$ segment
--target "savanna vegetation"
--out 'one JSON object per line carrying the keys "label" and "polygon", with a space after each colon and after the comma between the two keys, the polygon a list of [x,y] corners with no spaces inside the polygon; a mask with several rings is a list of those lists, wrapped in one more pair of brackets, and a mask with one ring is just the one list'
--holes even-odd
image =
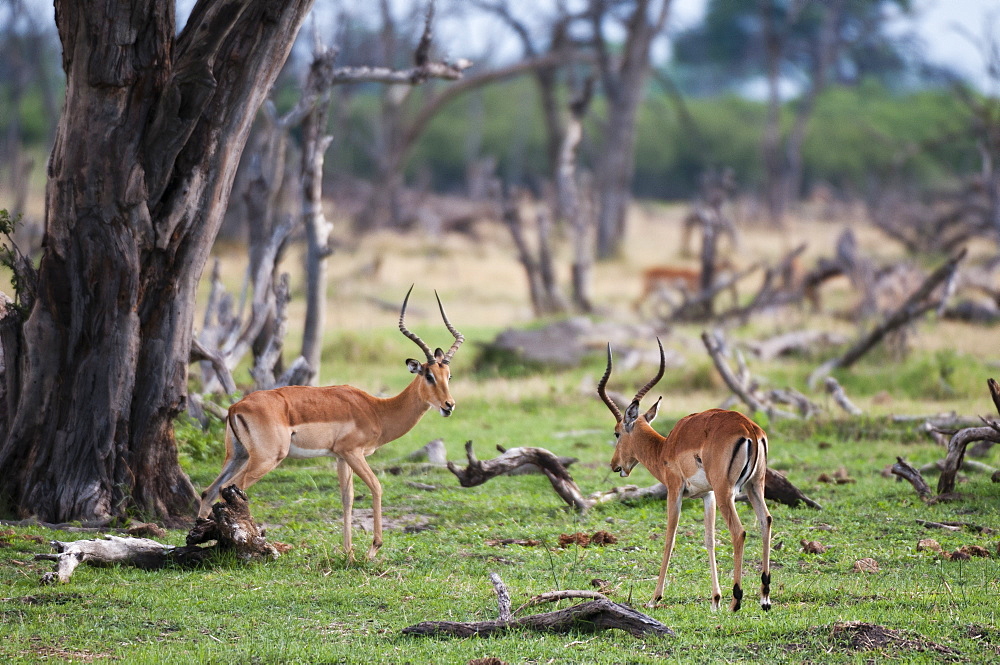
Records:
{"label": "savanna vegetation", "polygon": [[[407,322],[432,346],[449,341],[432,304],[431,287],[439,290],[452,318],[469,340],[454,358],[452,390],[459,406],[451,419],[428,414],[412,432],[371,458],[385,490],[386,542],[375,561],[348,563],[340,548],[340,506],[334,465],[327,461],[287,461],[249,490],[252,510],[271,538],[293,548],[274,562],[251,566],[229,559],[192,571],[79,568],[69,585],[39,587],[38,578],[51,565],[31,558],[50,549],[46,542],[91,536],[27,526],[2,528],[2,658],[13,663],[52,659],[143,662],[459,662],[490,656],[509,662],[603,663],[756,661],[795,662],[986,662],[997,657],[999,485],[973,472],[953,500],[927,504],[908,485],[882,473],[900,455],[919,467],[944,455],[915,422],[894,422],[892,414],[930,415],[946,411],[989,415],[992,408],[984,385],[997,360],[992,330],[933,319],[919,324],[910,353],[900,360],[881,350],[836,377],[867,415],[847,418],[821,395],[812,395],[827,409],[814,420],[761,422],[772,438],[770,463],[824,507],[821,511],[769,503],[775,522],[772,595],[775,608],[764,614],[754,600],[753,568],[760,562],[760,539],[747,505],[739,509],[748,531],[746,601],[740,613],[711,613],[700,501],[686,502],[664,601],[648,613],[677,631],[677,637],[639,640],[624,633],[549,635],[521,633],[481,640],[404,637],[401,628],[425,620],[475,620],[496,618],[496,600],[487,574],[497,571],[510,588],[515,608],[534,594],[557,589],[594,589],[595,579],[613,600],[640,605],[651,595],[661,553],[665,511],[661,501],[600,505],[583,516],[566,508],[542,476],[510,476],[463,490],[450,472],[403,459],[433,438],[443,438],[450,458],[464,465],[463,444],[471,439],[480,458],[494,457],[494,446],[534,445],[580,459],[569,470],[585,492],[654,481],[641,466],[627,482],[610,473],[612,419],[593,391],[605,363],[600,347],[576,368],[480,362],[480,347],[509,322],[530,318],[519,289],[512,291],[502,278],[516,269],[502,236],[487,244],[450,236],[441,243],[377,233],[340,259],[331,310],[335,322],[325,340],[322,383],[348,382],[374,392],[395,393],[410,380],[402,361],[415,350],[395,329],[395,313],[375,307],[374,300],[399,301],[411,282],[417,282]],[[665,396],[657,428],[665,432],[679,416],[719,404],[727,394],[696,338],[701,329],[692,324],[661,332],[666,346],[684,358],[651,394]],[[679,234],[680,208],[658,208],[633,215],[636,235],[656,242],[638,243],[631,259],[601,264],[598,294],[613,316],[630,320],[628,304],[638,288],[636,266],[655,260]],[[221,422],[206,431],[188,420],[177,426],[183,467],[200,490],[215,478],[221,463]],[[819,356],[749,363],[769,383],[802,387]],[[750,339],[793,326],[802,313],[791,311],[734,333],[734,339]],[[653,364],[617,370],[609,388],[630,394],[654,372]],[[561,534],[610,532],[618,541],[601,547],[558,546]],[[917,544],[934,538],[947,553],[967,545],[983,547],[991,557],[949,560]],[[755,252],[777,254],[783,241],[770,231],[755,231],[745,239]],[[831,237],[840,224],[796,221],[793,235]],[[377,252],[388,257],[377,280],[350,277]],[[731,571],[731,549],[722,530],[718,549],[723,587]],[[843,284],[831,287],[832,313],[850,304],[854,294]],[[239,261],[223,249],[229,281],[239,284]],[[957,531],[924,528],[916,520],[970,524]],[[882,252],[875,232],[859,229],[865,247]],[[878,572],[854,572],[856,560],[874,558]],[[845,331],[854,327],[830,313],[823,325]],[[369,506],[364,485],[357,485],[356,515]],[[171,530],[159,540],[180,545],[185,531]],[[824,553],[803,552],[803,541],[819,541]],[[371,534],[357,531],[356,548],[363,551]],[[490,543],[505,539],[537,541],[530,545]],[[285,267],[299,262],[293,249]]]}

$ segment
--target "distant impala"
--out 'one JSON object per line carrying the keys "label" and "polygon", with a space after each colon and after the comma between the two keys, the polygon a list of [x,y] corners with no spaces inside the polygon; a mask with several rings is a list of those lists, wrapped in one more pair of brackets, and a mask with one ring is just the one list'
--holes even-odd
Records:
{"label": "distant impala", "polygon": [[665,438],[650,426],[658,412],[660,399],[644,414],[640,415],[639,404],[641,398],[663,377],[665,366],[664,350],[660,343],[660,365],[658,374],[638,392],[623,416],[617,405],[607,395],[606,386],[612,370],[611,348],[608,344],[607,370],[598,385],[598,393],[616,418],[615,435],[617,442],[610,466],[625,478],[639,462],[667,488],[667,522],[664,553],[655,593],[648,606],[653,608],[662,596],[665,578],[675,540],[682,500],[686,498],[704,498],[705,545],[708,550],[712,590],[711,608],[717,611],[721,598],[715,554],[716,499],[732,538],[734,554],[734,577],[732,611],[740,610],[743,593],[741,583],[743,556],[746,534],[735,508],[734,497],[743,490],[754,510],[762,531],[763,548],[760,604],[765,611],[771,609],[769,556],[772,519],[764,502],[767,449],[766,435],[759,426],[738,412],[715,409],[689,415],[680,420]]}
{"label": "distant impala", "polygon": [[439,347],[433,352],[420,338],[405,327],[404,319],[411,286],[402,305],[399,321],[399,330],[425,353],[426,362],[407,358],[406,365],[416,377],[400,394],[389,398],[378,398],[349,385],[321,387],[292,386],[253,392],[229,408],[226,431],[226,457],[220,476],[203,492],[199,516],[207,516],[222,487],[234,483],[243,490],[254,484],[286,458],[336,457],[338,478],[343,508],[343,546],[353,560],[351,533],[353,498],[353,470],[372,492],[375,537],[366,557],[372,559],[382,544],[382,487],[365,458],[387,443],[399,438],[413,428],[427,410],[434,406],[445,417],[452,415],[456,405],[449,391],[450,372],[449,363],[465,338],[450,323],[438,296],[439,308],[446,327],[456,340],[446,354]]}

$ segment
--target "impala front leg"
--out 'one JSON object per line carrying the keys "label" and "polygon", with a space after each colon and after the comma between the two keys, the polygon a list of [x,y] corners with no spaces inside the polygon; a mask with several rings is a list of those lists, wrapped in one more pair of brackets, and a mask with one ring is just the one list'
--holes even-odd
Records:
{"label": "impala front leg", "polygon": [[664,552],[659,575],[653,598],[645,606],[649,608],[655,608],[658,602],[662,597],[666,576],[672,551],[675,541],[682,501],[682,492],[680,487],[672,488],[668,486],[667,505],[668,516],[665,537]]}
{"label": "impala front leg", "polygon": [[354,560],[352,544],[352,512],[354,496],[353,487],[353,472],[348,463],[342,458],[337,458],[337,469],[343,515],[343,546],[350,562]]}
{"label": "impala front leg", "polygon": [[382,545],[382,511],[381,507],[382,489],[380,483],[362,455],[350,455],[345,457],[347,463],[368,487],[372,494],[373,512],[373,542],[367,553],[367,560],[373,559]]}

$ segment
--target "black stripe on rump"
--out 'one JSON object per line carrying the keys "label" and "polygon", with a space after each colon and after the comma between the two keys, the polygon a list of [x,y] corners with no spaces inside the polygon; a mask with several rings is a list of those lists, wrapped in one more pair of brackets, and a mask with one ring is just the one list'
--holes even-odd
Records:
{"label": "black stripe on rump", "polygon": [[741,446],[746,446],[746,459],[742,469],[734,484],[734,488],[737,492],[741,491],[742,487],[749,477],[751,462],[753,458],[752,453],[752,440],[745,437],[741,437],[735,444],[730,463],[730,471],[738,453],[740,450]]}

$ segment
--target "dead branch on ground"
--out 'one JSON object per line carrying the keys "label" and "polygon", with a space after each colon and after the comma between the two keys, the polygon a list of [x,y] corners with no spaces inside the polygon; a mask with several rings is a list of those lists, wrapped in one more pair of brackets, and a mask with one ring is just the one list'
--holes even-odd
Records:
{"label": "dead branch on ground", "polygon": [[447,467],[456,476],[463,487],[477,486],[495,477],[512,471],[526,464],[533,464],[540,468],[549,480],[557,494],[570,506],[581,512],[587,511],[594,503],[585,498],[570,474],[560,462],[557,456],[545,449],[532,447],[518,447],[507,450],[498,446],[502,456],[483,462],[479,461],[474,454],[472,441],[468,440],[465,445],[468,465],[465,469],[459,469],[453,462],[448,462]]}
{"label": "dead branch on ground", "polygon": [[825,380],[826,391],[841,408],[852,416],[860,416],[864,414],[864,411],[851,402],[843,388],[835,378],[828,376]]}
{"label": "dead branch on ground", "polygon": [[[585,602],[562,610],[516,618],[504,618],[503,601],[499,601],[501,618],[494,620],[470,622],[426,621],[402,629],[403,635],[427,636],[484,637],[511,630],[523,631],[528,630],[541,632],[596,631],[620,629],[636,637],[675,635],[674,631],[658,621],[625,605],[613,602],[605,598]],[[497,574],[491,574],[491,579],[498,594],[509,598],[506,588]]]}
{"label": "dead branch on ground", "polygon": [[[849,367],[885,338],[891,332],[898,329],[932,310],[940,310],[946,304],[952,289],[946,285],[953,283],[958,265],[966,255],[967,251],[962,249],[936,270],[914,291],[900,307],[886,317],[882,323],[857,340],[847,352],[820,365],[809,377],[808,384],[812,388],[835,369]],[[931,297],[941,284],[946,284],[941,294],[936,297]]]}
{"label": "dead branch on ground", "polygon": [[[967,428],[958,431],[951,438],[948,445],[948,453],[942,466],[942,471],[937,488],[938,494],[945,494],[953,491],[958,470],[962,465],[967,445],[979,441],[989,441],[995,443],[1000,443],[1000,422],[983,420],[987,426]],[[991,377],[987,383],[995,407],[1000,413],[1000,385]]]}
{"label": "dead branch on ground", "polygon": [[929,486],[923,478],[920,472],[901,457],[897,456],[897,463],[891,467],[891,473],[910,482],[922,500],[931,497],[931,490]]}
{"label": "dead branch on ground", "polygon": [[784,418],[798,418],[795,414],[777,408],[756,392],[750,384],[748,372],[741,380],[735,375],[724,357],[724,343],[720,335],[713,332],[706,331],[702,333],[702,340],[718,372],[732,392],[738,396],[752,411],[766,413],[769,419]]}
{"label": "dead branch on ground", "polygon": [[[147,569],[157,569],[171,563],[187,567],[197,566],[218,551],[234,551],[242,561],[271,560],[279,556],[278,550],[265,539],[263,530],[252,520],[246,494],[233,484],[221,490],[222,500],[214,505],[211,518],[199,520],[187,536],[186,545],[182,547],[167,545],[145,538],[124,538],[108,534],[102,539],[81,540],[68,542],[52,541],[56,554],[37,554],[35,559],[56,561],[56,571],[43,574],[40,583],[68,582],[76,568],[82,563],[98,566],[121,564]],[[215,540],[215,545],[200,548],[199,544]]]}

